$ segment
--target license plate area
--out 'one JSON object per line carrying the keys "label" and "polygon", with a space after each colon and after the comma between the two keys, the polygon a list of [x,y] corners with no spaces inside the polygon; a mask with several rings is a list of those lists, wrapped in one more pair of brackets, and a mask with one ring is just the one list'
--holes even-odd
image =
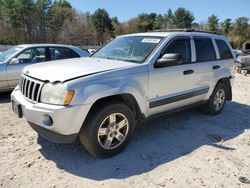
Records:
{"label": "license plate area", "polygon": [[23,117],[22,108],[21,104],[17,104],[13,99],[12,101],[12,110],[13,110],[15,114],[17,114],[18,117],[21,118]]}

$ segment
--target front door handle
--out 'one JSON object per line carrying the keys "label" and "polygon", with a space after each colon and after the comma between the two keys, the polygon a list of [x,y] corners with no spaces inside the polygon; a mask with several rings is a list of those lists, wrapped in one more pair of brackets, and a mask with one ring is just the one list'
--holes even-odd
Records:
{"label": "front door handle", "polygon": [[182,73],[185,75],[193,74],[194,71],[192,70],[187,70]]}
{"label": "front door handle", "polygon": [[219,65],[215,65],[214,67],[213,65],[213,70],[219,69],[221,67]]}

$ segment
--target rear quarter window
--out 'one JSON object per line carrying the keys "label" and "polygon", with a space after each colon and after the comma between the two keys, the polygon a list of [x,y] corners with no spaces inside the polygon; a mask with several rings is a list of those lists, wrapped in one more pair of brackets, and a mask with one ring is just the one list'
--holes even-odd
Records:
{"label": "rear quarter window", "polygon": [[198,38],[194,38],[195,47],[196,51],[196,61],[199,62],[203,62],[216,60],[216,56],[213,44],[211,38],[204,38],[200,37]]}
{"label": "rear quarter window", "polygon": [[233,58],[233,56],[229,47],[226,42],[222,40],[216,39],[215,42],[216,40],[216,44],[218,48],[220,56],[220,59],[229,59]]}

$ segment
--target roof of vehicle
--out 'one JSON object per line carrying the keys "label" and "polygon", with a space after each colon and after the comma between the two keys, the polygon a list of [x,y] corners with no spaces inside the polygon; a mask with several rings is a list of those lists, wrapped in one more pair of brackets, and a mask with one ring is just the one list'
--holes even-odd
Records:
{"label": "roof of vehicle", "polygon": [[55,44],[24,44],[20,45],[15,46],[17,47],[25,48],[38,47],[63,47],[70,48],[70,49],[75,51],[76,52],[81,56],[89,56],[89,52],[87,52],[87,51],[75,46],[71,45]]}
{"label": "roof of vehicle", "polygon": [[76,48],[75,46],[70,45],[56,44],[24,44],[20,45],[16,45],[24,48],[31,47],[39,47],[50,46],[63,47]]}
{"label": "roof of vehicle", "polygon": [[224,36],[222,35],[211,33],[203,31],[194,31],[190,30],[192,31],[165,31],[167,32],[161,31],[155,31],[151,32],[139,33],[124,35],[125,36],[147,36],[151,37],[149,36],[162,37],[166,37],[172,35],[182,35],[191,36],[189,35],[195,36],[212,37],[220,38],[224,38]]}
{"label": "roof of vehicle", "polygon": [[125,35],[122,36],[155,36],[162,37],[166,37],[171,33],[167,32],[147,32],[143,33],[137,33]]}

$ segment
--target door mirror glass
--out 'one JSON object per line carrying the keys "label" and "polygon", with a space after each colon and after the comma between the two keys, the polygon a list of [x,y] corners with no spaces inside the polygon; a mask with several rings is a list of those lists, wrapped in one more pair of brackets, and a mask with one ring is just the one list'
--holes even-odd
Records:
{"label": "door mirror glass", "polygon": [[155,64],[155,68],[158,68],[171,66],[181,64],[183,63],[183,59],[181,55],[177,53],[170,53],[168,54],[164,54],[160,59],[159,58]]}
{"label": "door mirror glass", "polygon": [[91,56],[93,54],[98,50],[94,49],[88,49],[88,51]]}
{"label": "door mirror glass", "polygon": [[15,58],[12,58],[10,62],[10,64],[15,65],[15,64],[19,64],[19,62],[20,64],[19,59]]}

